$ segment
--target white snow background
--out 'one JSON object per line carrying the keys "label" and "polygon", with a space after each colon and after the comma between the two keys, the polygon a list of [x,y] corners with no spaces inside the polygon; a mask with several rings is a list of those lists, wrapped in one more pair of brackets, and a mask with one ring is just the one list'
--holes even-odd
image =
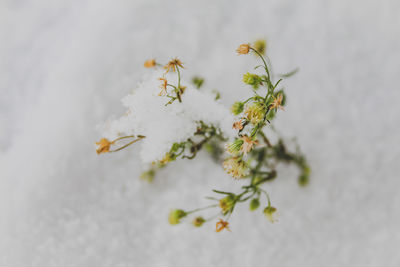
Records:
{"label": "white snow background", "polygon": [[[76,1],[45,1],[1,0],[0,5],[0,267],[128,266],[399,266],[400,262],[400,161],[400,90],[399,86],[400,56],[400,5],[398,1],[343,0],[327,1],[262,0],[258,1],[121,1],[86,0]],[[276,72],[284,72],[300,66],[300,73],[285,82],[289,104],[276,120],[276,127],[288,138],[296,136],[312,167],[311,185],[303,189],[296,186],[296,168],[280,168],[280,178],[267,186],[274,204],[279,210],[279,222],[270,224],[260,212],[251,213],[244,204],[230,219],[232,232],[215,233],[213,224],[197,229],[186,223],[173,227],[167,223],[167,214],[171,208],[189,209],[209,204],[205,198],[212,188],[237,190],[238,185],[202,152],[194,161],[181,160],[162,170],[152,185],[137,179],[141,171],[137,148],[133,146],[119,153],[97,156],[93,143],[101,137],[94,127],[112,115],[119,116],[125,111],[120,101],[142,77],[144,60],[155,57],[161,61],[177,56],[185,63],[184,77],[189,78],[195,74],[205,76],[207,88],[220,90],[225,106],[250,94],[250,90],[241,83],[241,75],[256,64],[253,56],[236,56],[235,49],[240,43],[267,37],[269,54]]]}

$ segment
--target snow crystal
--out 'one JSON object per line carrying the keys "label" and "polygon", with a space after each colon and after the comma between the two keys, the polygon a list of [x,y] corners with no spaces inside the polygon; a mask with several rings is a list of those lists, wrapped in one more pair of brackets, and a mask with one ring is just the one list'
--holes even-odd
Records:
{"label": "snow crystal", "polygon": [[180,84],[187,87],[182,97],[182,101],[180,104],[177,100],[167,106],[166,104],[170,99],[164,96],[159,96],[161,82],[158,78],[163,77],[167,79],[169,84],[176,85],[178,81],[176,73],[169,73],[159,70],[151,70],[138,85],[134,91],[122,99],[123,105],[128,108],[127,112],[119,119],[106,122],[103,128],[104,136],[110,139],[114,139],[120,136],[133,135],[142,135],[147,137],[142,140],[140,155],[143,163],[150,163],[156,160],[162,159],[165,153],[169,151],[174,142],[184,142],[194,134],[200,121],[219,128],[225,137],[232,138],[235,133],[232,127],[233,118],[228,109],[216,101],[214,96],[211,92],[204,90],[198,90],[182,79]]}

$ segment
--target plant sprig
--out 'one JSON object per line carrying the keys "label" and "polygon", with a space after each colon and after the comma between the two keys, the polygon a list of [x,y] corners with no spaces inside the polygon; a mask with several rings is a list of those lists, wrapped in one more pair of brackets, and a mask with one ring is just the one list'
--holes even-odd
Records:
{"label": "plant sprig", "polygon": [[[239,55],[253,54],[262,62],[253,68],[263,70],[262,74],[247,73],[243,74],[243,82],[251,88],[252,96],[242,101],[235,102],[231,108],[231,112],[238,118],[233,123],[233,128],[237,130],[237,136],[233,141],[225,145],[225,149],[230,155],[224,158],[224,150],[221,145],[227,141],[219,128],[199,120],[197,129],[192,138],[179,143],[174,143],[162,159],[153,163],[151,167],[140,176],[150,182],[154,177],[157,170],[178,159],[193,159],[201,149],[205,148],[217,162],[221,163],[226,172],[236,179],[246,179],[248,184],[241,186],[237,193],[214,189],[211,191],[218,196],[207,198],[215,203],[205,207],[186,211],[181,209],[173,209],[169,215],[169,222],[174,225],[179,223],[190,215],[210,209],[217,209],[213,216],[206,218],[200,215],[195,217],[191,223],[198,228],[205,223],[213,220],[219,216],[220,220],[216,222],[216,231],[229,230],[229,220],[234,211],[237,204],[249,203],[249,209],[253,211],[258,209],[265,202],[263,212],[269,221],[274,222],[276,209],[271,203],[270,195],[262,186],[278,177],[277,167],[279,163],[294,164],[299,168],[298,182],[302,187],[308,183],[311,170],[304,155],[297,144],[294,152],[289,151],[282,137],[275,132],[278,137],[276,143],[272,142],[264,131],[269,126],[274,131],[271,122],[276,118],[276,114],[286,106],[286,95],[281,85],[284,80],[296,73],[298,69],[285,74],[278,75],[279,79],[275,82],[270,60],[265,56],[266,44],[265,40],[257,40],[254,45],[246,44],[241,44],[237,50]],[[181,61],[176,58],[163,65],[159,64],[153,59],[145,62],[144,67],[151,67],[162,66],[168,72],[177,72],[177,85],[170,84],[165,77],[159,77],[161,90],[160,95],[170,99],[165,105],[169,105],[177,101],[181,103],[186,86],[182,85],[181,71],[184,67]],[[112,141],[102,138],[99,143],[98,153],[114,152],[123,149],[145,137],[138,134],[138,136],[123,136]],[[192,81],[198,90],[204,82],[204,78],[194,77]],[[112,151],[110,147],[120,141],[132,139],[131,141]],[[215,99],[219,98],[218,91]]]}
{"label": "plant sprig", "polygon": [[[216,227],[217,232],[228,228],[228,221],[237,204],[249,202],[249,209],[253,211],[259,208],[263,195],[265,199],[266,205],[262,211],[269,221],[275,222],[274,215],[277,209],[271,205],[269,194],[262,187],[265,183],[276,179],[278,174],[276,168],[278,163],[282,162],[287,164],[293,163],[299,167],[300,173],[298,180],[300,185],[305,185],[309,182],[310,168],[304,156],[297,145],[296,152],[289,152],[282,138],[278,138],[278,142],[274,145],[264,132],[264,128],[272,122],[278,110],[284,110],[286,98],[283,88],[279,88],[283,79],[291,76],[296,73],[297,69],[287,74],[281,75],[279,80],[274,82],[267,59],[263,55],[264,47],[257,49],[247,44],[241,44],[237,50],[238,54],[244,55],[252,52],[261,60],[262,64],[255,67],[255,69],[262,68],[265,73],[260,75],[249,73],[243,74],[243,82],[252,87],[253,96],[243,101],[234,103],[231,109],[233,114],[240,117],[232,126],[238,131],[236,139],[225,146],[230,155],[224,160],[223,165],[228,174],[237,179],[249,179],[249,183],[241,188],[238,193],[228,192],[214,189],[213,192],[220,195],[220,198],[208,198],[213,201],[217,201],[219,209],[217,214],[224,218],[217,222]],[[186,217],[189,213],[177,218],[177,222]],[[175,210],[170,213],[170,217],[176,214]],[[202,224],[210,220],[202,219]],[[213,204],[210,208],[216,208]],[[262,140],[262,145],[258,140]],[[195,218],[204,218],[200,216]]]}

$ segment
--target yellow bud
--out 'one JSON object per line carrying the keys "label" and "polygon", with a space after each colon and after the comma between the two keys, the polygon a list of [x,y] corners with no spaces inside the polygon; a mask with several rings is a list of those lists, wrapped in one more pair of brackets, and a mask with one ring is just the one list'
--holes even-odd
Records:
{"label": "yellow bud", "polygon": [[174,209],[176,210],[172,210],[169,214],[168,220],[171,225],[175,225],[180,223],[180,219],[184,218],[187,214],[186,212],[180,209]]}
{"label": "yellow bud", "polygon": [[276,208],[271,206],[267,206],[264,210],[265,211],[263,211],[268,220],[272,223],[275,222],[275,217],[274,219],[273,215],[276,211]]}

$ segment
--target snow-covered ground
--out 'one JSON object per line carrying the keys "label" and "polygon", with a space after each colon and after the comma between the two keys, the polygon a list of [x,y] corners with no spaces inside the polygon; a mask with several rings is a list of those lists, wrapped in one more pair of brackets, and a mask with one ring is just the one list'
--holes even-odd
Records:
{"label": "snow-covered ground", "polygon": [[[343,0],[327,1],[292,1],[282,0],[238,1],[234,0],[212,1],[107,1],[103,0],[61,1],[21,1],[2,0],[0,6],[0,267],[51,266],[114,266],[372,266],[400,266],[400,228],[400,178],[400,90],[399,86],[400,6],[398,1]],[[311,184],[306,188],[299,188],[295,180],[296,170],[282,168],[280,179],[267,186],[275,206],[279,209],[279,223],[271,224],[259,213],[252,213],[245,207],[239,208],[231,219],[231,232],[215,233],[213,224],[196,229],[187,224],[171,227],[166,220],[170,208],[191,208],[205,205],[211,188],[236,188],[237,184],[203,153],[193,161],[180,161],[163,170],[152,185],[138,180],[141,169],[137,149],[133,147],[116,154],[97,156],[93,144],[100,136],[94,127],[111,115],[119,116],[125,111],[119,100],[127,94],[142,76],[144,60],[154,56],[162,61],[177,56],[187,65],[186,78],[196,73],[206,78],[206,87],[222,91],[222,103],[227,106],[250,93],[247,87],[241,85],[241,75],[255,63],[252,57],[236,56],[234,51],[238,44],[266,36],[275,72],[284,72],[300,66],[300,73],[286,82],[289,106],[278,116],[276,127],[288,138],[296,135],[311,164],[313,171]]]}

